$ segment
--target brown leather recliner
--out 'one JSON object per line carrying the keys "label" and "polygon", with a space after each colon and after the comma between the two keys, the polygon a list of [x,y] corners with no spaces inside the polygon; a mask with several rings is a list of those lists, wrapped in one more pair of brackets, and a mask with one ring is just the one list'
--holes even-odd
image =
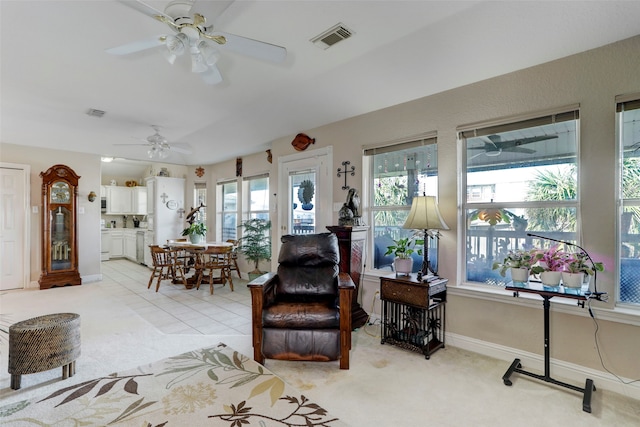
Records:
{"label": "brown leather recliner", "polygon": [[254,359],[259,363],[264,363],[264,358],[287,360],[327,361],[340,359],[340,369],[349,369],[349,353],[351,346],[351,301],[355,285],[348,274],[339,272],[339,253],[337,236],[331,233],[301,235],[287,235],[282,237],[282,245],[278,260],[279,264],[277,273],[268,273],[249,283],[252,297],[252,312]]}

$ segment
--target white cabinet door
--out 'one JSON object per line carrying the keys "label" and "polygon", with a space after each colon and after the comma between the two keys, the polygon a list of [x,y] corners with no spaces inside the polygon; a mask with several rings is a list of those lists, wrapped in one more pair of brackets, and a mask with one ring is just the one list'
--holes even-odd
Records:
{"label": "white cabinet door", "polygon": [[131,188],[127,187],[109,186],[107,188],[107,214],[130,214],[132,211],[132,195]]}
{"label": "white cabinet door", "polygon": [[126,230],[124,233],[124,255],[128,260],[136,261],[136,232],[133,230]]}
{"label": "white cabinet door", "polygon": [[133,210],[132,213],[139,215],[147,215],[147,187],[134,187],[130,190],[132,190],[132,206]]}
{"label": "white cabinet door", "polygon": [[111,230],[111,245],[110,256],[111,258],[124,256],[124,235],[123,231],[117,231]]}

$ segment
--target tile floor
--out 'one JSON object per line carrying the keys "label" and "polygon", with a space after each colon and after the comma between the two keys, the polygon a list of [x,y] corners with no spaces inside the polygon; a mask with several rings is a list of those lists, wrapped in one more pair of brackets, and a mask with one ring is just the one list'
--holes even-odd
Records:
{"label": "tile floor", "polygon": [[155,282],[147,289],[148,280],[151,274],[151,269],[127,260],[122,259],[101,262],[103,281],[94,283],[111,297],[125,304],[164,333],[169,334],[251,335],[251,301],[246,273],[243,274],[244,280],[238,279],[236,272],[232,272],[234,291],[232,292],[229,285],[214,285],[214,295],[210,294],[209,285],[202,285],[199,290],[186,288],[182,285],[175,285],[166,280],[162,281],[158,293],[155,292]]}

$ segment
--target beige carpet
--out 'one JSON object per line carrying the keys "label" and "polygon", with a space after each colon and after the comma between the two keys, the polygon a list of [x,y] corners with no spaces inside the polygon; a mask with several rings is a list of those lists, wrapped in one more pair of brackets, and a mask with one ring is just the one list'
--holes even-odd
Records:
{"label": "beige carpet", "polygon": [[[380,343],[378,327],[368,326],[354,333],[350,370],[339,370],[337,362],[321,363],[266,361],[265,367],[345,423],[353,427],[438,426],[614,426],[640,426],[640,402],[618,394],[598,389],[593,395],[591,414],[583,412],[580,393],[542,383],[514,374],[512,387],[504,386],[501,379],[509,363],[447,346],[433,354],[428,361],[422,355]],[[100,291],[99,284],[89,284],[79,287],[42,291],[13,292],[0,296],[1,312],[14,313],[14,321],[52,312],[76,312],[82,316],[82,357],[77,361],[77,375],[63,382],[59,369],[37,374],[23,376],[21,390],[12,392],[6,368],[2,369],[0,377],[0,405],[50,393],[54,390],[121,370],[133,368],[181,353],[223,342],[243,354],[252,355],[250,336],[165,335],[132,311]],[[0,366],[7,367],[6,340],[0,346],[1,355]]]}

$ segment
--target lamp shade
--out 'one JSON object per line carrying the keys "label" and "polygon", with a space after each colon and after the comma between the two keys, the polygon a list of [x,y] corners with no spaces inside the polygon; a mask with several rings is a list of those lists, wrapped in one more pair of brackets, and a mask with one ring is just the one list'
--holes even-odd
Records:
{"label": "lamp shade", "polygon": [[414,229],[427,230],[431,229],[450,230],[442,218],[437,205],[435,196],[418,196],[413,198],[411,209],[405,222],[402,228],[409,229]]}

